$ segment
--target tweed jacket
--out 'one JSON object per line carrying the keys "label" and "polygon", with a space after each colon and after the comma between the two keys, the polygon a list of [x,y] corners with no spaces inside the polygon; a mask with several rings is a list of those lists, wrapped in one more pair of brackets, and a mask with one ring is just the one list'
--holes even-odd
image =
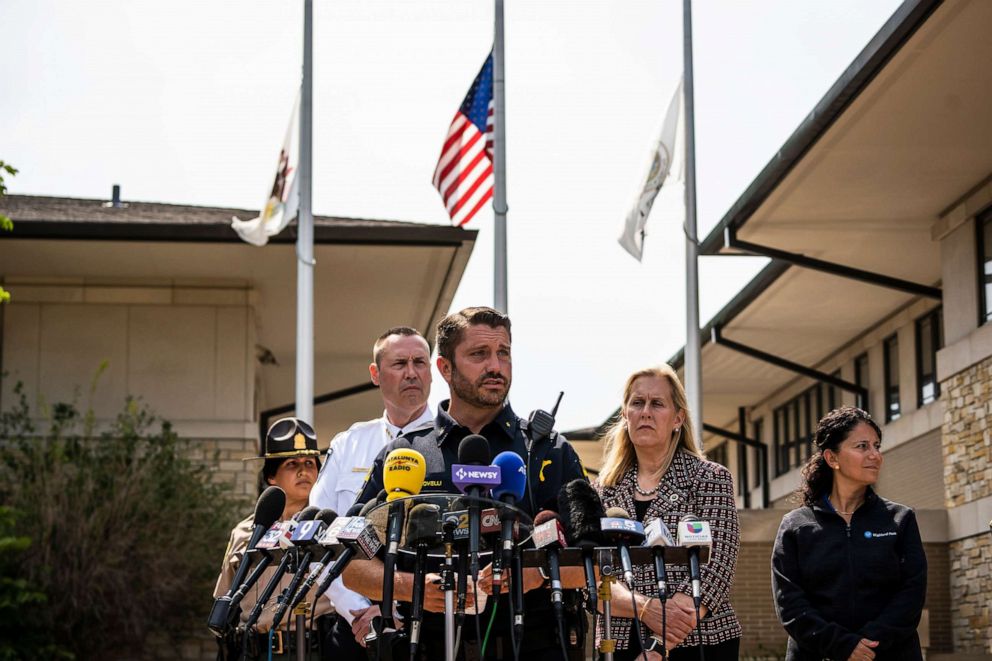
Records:
{"label": "tweed jacket", "polygon": [[[662,480],[660,489],[649,506],[642,523],[659,518],[674,532],[680,519],[690,513],[711,524],[713,543],[709,562],[701,566],[702,602],[710,612],[702,619],[698,634],[695,629],[681,644],[688,646],[715,644],[741,637],[742,629],[729,600],[739,548],[739,524],[731,474],[723,465],[701,459],[683,450],[678,450]],[[636,467],[631,467],[613,487],[596,486],[605,507],[620,507],[633,515]],[[659,596],[653,566],[638,565],[633,568],[636,591],[649,596]],[[670,589],[692,595],[687,566],[669,565],[666,570]],[[627,647],[634,620],[627,618],[613,618],[613,632],[619,650]],[[603,636],[601,620],[597,628],[597,641]]]}

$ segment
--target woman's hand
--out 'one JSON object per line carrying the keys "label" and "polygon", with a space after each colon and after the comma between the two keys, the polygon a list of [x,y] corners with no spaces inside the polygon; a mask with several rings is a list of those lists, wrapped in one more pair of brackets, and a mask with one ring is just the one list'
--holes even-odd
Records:
{"label": "woman's hand", "polygon": [[849,657],[849,661],[869,661],[875,658],[874,648],[879,644],[878,641],[873,641],[866,639],[861,639]]}
{"label": "woman's hand", "polygon": [[[679,645],[692,631],[696,626],[696,618],[694,605],[691,596],[678,592],[667,600],[665,607],[667,620],[666,625],[665,640],[666,648],[670,650]],[[661,625],[660,618],[654,621],[659,625],[656,630],[660,635]]]}

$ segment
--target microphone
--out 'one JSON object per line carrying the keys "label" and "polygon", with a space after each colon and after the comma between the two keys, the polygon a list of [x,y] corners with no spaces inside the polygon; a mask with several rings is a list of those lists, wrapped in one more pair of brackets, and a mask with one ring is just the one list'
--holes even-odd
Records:
{"label": "microphone", "polygon": [[[509,451],[499,453],[491,462],[500,469],[500,484],[492,489],[492,497],[512,507],[523,498],[526,485],[526,469],[522,458],[516,453]],[[505,508],[500,511],[501,529],[500,539],[502,551],[501,556],[494,553],[493,564],[493,595],[498,594],[501,580],[502,568],[510,566],[513,544],[513,534],[516,517],[516,512],[510,508]]]}
{"label": "microphone", "polygon": [[605,540],[600,528],[600,519],[606,516],[600,497],[595,490],[586,480],[579,478],[567,483],[559,495],[558,505],[560,511],[564,516],[562,520],[566,531],[566,537],[570,544],[581,549],[585,573],[589,607],[593,613],[597,612],[597,590],[593,558],[593,550],[596,546],[605,545]]}
{"label": "microphone", "polygon": [[560,572],[559,556],[558,551],[566,546],[566,539],[559,515],[547,510],[543,510],[535,516],[532,537],[535,548],[546,548],[552,596],[552,604],[560,631],[564,633],[563,593]]}
{"label": "microphone", "polygon": [[667,599],[667,575],[662,548],[674,547],[676,543],[667,527],[661,519],[657,518],[651,521],[645,529],[645,540],[643,545],[652,548],[652,552],[659,597],[663,604]]}
{"label": "microphone", "polygon": [[[289,603],[289,608],[294,609],[314,586],[327,565],[342,553],[341,545],[337,542],[337,534],[351,517],[357,515],[361,505],[352,505],[344,517],[338,517],[332,509],[321,510],[317,516],[323,520],[329,519],[325,530],[318,540],[320,546],[326,550],[318,562],[316,568],[306,578]],[[314,602],[321,595],[315,593]],[[334,517],[329,517],[329,513],[334,513]]]}
{"label": "microphone", "polygon": [[693,515],[687,515],[680,520],[677,530],[678,545],[688,549],[689,558],[690,576],[694,603],[698,611],[701,601],[700,555],[705,549],[705,556],[707,560],[712,546],[712,537],[709,523]]}
{"label": "microphone", "polygon": [[[291,563],[298,554],[286,551],[275,571],[261,592],[245,624],[245,631],[249,631],[258,619],[265,605],[271,597]],[[302,523],[311,523],[319,509],[311,505],[298,513],[299,518],[290,536],[290,548],[294,548],[291,540],[293,535]],[[246,585],[239,589],[239,593],[244,593],[247,589],[248,581]]]}
{"label": "microphone", "polygon": [[383,481],[389,505],[386,542],[387,544],[384,562],[382,601],[383,628],[394,628],[392,615],[395,568],[399,545],[402,536],[405,505],[400,499],[406,496],[418,495],[423,485],[426,471],[426,463],[422,454],[410,448],[398,448],[393,450],[386,456],[383,466]]}
{"label": "microphone", "polygon": [[412,594],[409,643],[411,659],[415,658],[420,636],[423,612],[426,566],[428,550],[439,542],[441,531],[440,508],[436,505],[421,503],[411,508],[406,532],[407,544],[416,548]]}
{"label": "microphone", "polygon": [[630,591],[634,590],[632,563],[630,556],[629,545],[634,544],[638,545],[642,543],[645,537],[643,525],[639,522],[632,520],[626,511],[618,507],[611,507],[606,512],[607,517],[600,519],[600,527],[605,536],[616,544],[618,549],[625,581]]}
{"label": "microphone", "polygon": [[[252,561],[248,552],[253,551],[262,537],[284,512],[286,498],[285,492],[277,486],[270,486],[261,494],[256,503],[253,520],[253,530],[244,554],[234,577],[228,593],[216,599],[208,617],[207,627],[217,636],[222,638],[232,622],[238,619],[237,603],[233,603],[233,599],[250,568]],[[261,561],[267,566],[271,559],[265,560],[266,555]]]}
{"label": "microphone", "polygon": [[[295,546],[305,551],[304,555],[297,564],[297,568],[290,582],[277,599],[278,606],[275,611],[271,629],[277,629],[288,608],[296,606],[306,593],[297,591],[304,576],[310,569],[310,562],[315,552],[323,548],[318,542],[326,530],[339,516],[333,509],[327,508],[318,510],[314,519],[301,522],[297,527],[291,539]],[[311,571],[311,575],[318,575],[324,566],[337,553],[335,548],[331,547],[326,550],[315,568]]]}
{"label": "microphone", "polygon": [[[335,525],[328,533],[335,532],[333,536],[326,534],[320,542],[324,545],[343,545],[344,548],[322,578],[315,595],[315,600],[324,594],[334,580],[339,577],[352,559],[358,554],[366,560],[374,558],[382,547],[382,543],[372,524],[365,518],[361,516],[352,516],[343,521],[339,518]],[[336,526],[341,521],[341,527]]]}
{"label": "microphone", "polygon": [[500,485],[501,479],[499,467],[489,465],[492,459],[489,442],[482,435],[473,434],[462,439],[458,448],[458,464],[452,465],[452,479],[456,487],[470,497],[468,502],[469,518],[469,538],[470,570],[473,577],[477,577],[479,568],[478,556],[480,547],[480,517],[481,505],[479,499],[482,495],[483,489]]}

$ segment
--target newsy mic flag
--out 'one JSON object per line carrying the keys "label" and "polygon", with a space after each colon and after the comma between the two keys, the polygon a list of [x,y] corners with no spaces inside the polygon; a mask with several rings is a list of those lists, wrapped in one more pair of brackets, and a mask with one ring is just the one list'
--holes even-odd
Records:
{"label": "newsy mic flag", "polygon": [[626,219],[623,231],[617,242],[639,262],[642,258],[646,223],[656,197],[670,172],[674,159],[682,99],[682,84],[680,80],[667,111],[660,135],[652,150],[646,180],[639,193],[635,204]]}
{"label": "newsy mic flag", "polygon": [[299,136],[298,123],[300,98],[298,93],[279,157],[273,184],[258,218],[243,221],[236,217],[232,217],[232,226],[242,240],[257,246],[264,246],[270,237],[280,233],[297,214],[298,202],[297,174],[299,154]]}

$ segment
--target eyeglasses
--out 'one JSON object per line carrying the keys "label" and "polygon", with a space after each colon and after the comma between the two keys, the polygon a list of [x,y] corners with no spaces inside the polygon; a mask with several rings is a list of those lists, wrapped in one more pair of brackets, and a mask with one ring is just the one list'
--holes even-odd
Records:
{"label": "eyeglasses", "polygon": [[287,440],[293,437],[298,433],[303,434],[308,440],[312,440],[316,442],[316,435],[312,426],[306,422],[298,419],[290,417],[277,420],[268,430],[267,435],[271,440],[278,441],[282,441]]}

